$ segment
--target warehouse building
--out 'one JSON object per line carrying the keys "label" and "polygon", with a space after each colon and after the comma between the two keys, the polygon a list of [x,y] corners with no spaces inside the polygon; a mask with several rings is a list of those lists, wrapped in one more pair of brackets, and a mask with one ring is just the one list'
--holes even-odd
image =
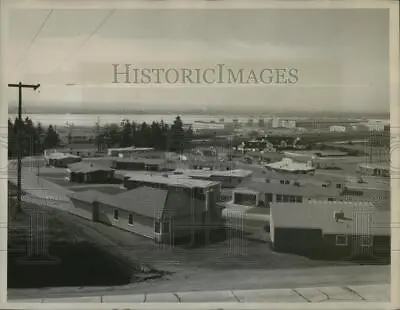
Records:
{"label": "warehouse building", "polygon": [[293,253],[318,258],[363,258],[370,257],[386,259],[390,254],[390,210],[378,210],[372,203],[354,202],[307,201],[300,204],[293,203],[271,204],[270,221],[270,234],[272,246],[276,251]]}

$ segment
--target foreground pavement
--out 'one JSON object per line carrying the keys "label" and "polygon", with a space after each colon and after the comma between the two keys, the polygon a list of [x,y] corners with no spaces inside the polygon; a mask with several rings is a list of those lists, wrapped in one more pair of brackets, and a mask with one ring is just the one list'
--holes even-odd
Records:
{"label": "foreground pavement", "polygon": [[382,285],[359,285],[336,287],[319,287],[275,289],[243,290],[209,291],[178,292],[174,293],[142,294],[116,295],[96,296],[88,296],[64,298],[23,299],[9,300],[9,302],[18,303],[67,303],[71,302],[82,303],[86,302],[93,303],[106,303],[110,302],[119,303],[142,303],[165,302],[177,303],[190,302],[211,302],[244,303],[252,302],[259,303],[269,302],[270,303],[277,303],[281,302],[288,303],[310,303],[333,302],[367,302],[386,303],[390,301],[390,284]]}

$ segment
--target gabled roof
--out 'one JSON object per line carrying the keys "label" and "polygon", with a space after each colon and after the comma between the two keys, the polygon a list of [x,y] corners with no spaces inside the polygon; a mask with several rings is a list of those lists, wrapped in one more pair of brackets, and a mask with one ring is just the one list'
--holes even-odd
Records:
{"label": "gabled roof", "polygon": [[73,192],[69,194],[69,197],[73,199],[78,200],[83,202],[92,203],[97,200],[100,199],[102,199],[103,196],[107,196],[109,195],[96,190],[87,190],[85,191]]}
{"label": "gabled roof", "polygon": [[161,218],[166,204],[167,195],[168,191],[166,190],[153,188],[144,186],[118,194],[113,195],[109,194],[105,194],[95,190],[91,190],[80,192],[71,193],[70,198],[86,202],[91,204],[95,202],[101,203],[116,208],[141,215],[148,217],[159,219]]}

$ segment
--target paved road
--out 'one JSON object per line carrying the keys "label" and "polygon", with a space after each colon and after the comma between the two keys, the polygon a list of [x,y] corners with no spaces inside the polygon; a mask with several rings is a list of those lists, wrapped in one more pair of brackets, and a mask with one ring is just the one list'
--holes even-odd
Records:
{"label": "paved road", "polygon": [[[103,303],[116,302],[143,303],[166,302],[174,303],[197,302],[222,302],[237,303],[260,302],[278,303],[282,302],[307,303],[342,302],[361,303],[363,309],[369,308],[372,309],[385,309],[390,299],[390,285],[359,285],[357,286],[329,287],[307,287],[280,289],[242,290],[209,291],[193,292],[177,292],[153,294],[104,295],[75,297],[53,298],[15,299],[9,299],[9,302],[32,303],[46,303],[55,302],[59,303],[68,302],[84,302]],[[370,308],[371,303],[375,303],[372,308]]]}
{"label": "paved road", "polygon": [[46,298],[88,296],[109,295],[122,295],[133,294],[183,292],[194,291],[248,290],[261,289],[291,288],[359,285],[381,285],[390,283],[390,266],[332,266],[300,269],[270,270],[231,270],[210,272],[210,270],[194,269],[191,274],[187,273],[173,275],[163,280],[157,280],[117,287],[61,288],[27,289],[8,289],[8,296],[13,299],[28,298]]}

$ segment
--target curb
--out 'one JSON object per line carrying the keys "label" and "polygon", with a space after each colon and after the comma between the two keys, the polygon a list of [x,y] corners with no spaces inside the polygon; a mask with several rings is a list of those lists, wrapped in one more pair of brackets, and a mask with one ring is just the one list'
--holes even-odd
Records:
{"label": "curb", "polygon": [[119,295],[86,296],[78,297],[43,298],[35,299],[21,299],[9,300],[9,302],[16,303],[59,303],[67,302],[92,303],[125,302],[142,303],[165,302],[177,303],[194,302],[223,302],[238,303],[267,302],[312,303],[335,302],[371,302],[386,303],[390,301],[390,284],[384,284],[382,285],[365,285],[334,287],[313,287],[289,289],[272,289],[250,290],[214,291],[196,291],[190,292],[145,294]]}

